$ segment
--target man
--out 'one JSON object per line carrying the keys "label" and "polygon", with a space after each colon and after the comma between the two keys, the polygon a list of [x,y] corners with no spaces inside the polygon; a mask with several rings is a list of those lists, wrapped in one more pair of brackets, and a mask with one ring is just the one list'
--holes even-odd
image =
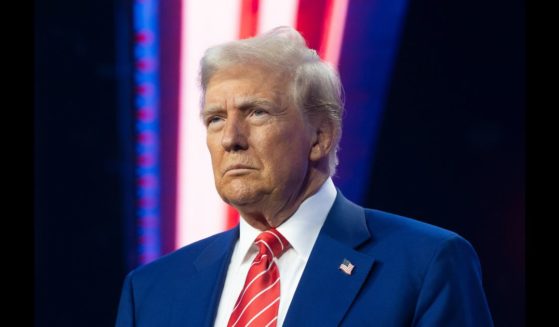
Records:
{"label": "man", "polygon": [[342,116],[341,86],[337,74],[311,50],[307,48],[302,36],[291,28],[281,27],[259,37],[224,44],[208,49],[202,61],[201,82],[204,95],[201,116],[207,128],[207,143],[211,156],[216,188],[223,200],[236,208],[243,219],[237,227],[190,245],[134,271],[127,276],[122,294],[116,326],[482,326],[493,326],[482,286],[478,257],[470,244],[455,233],[410,219],[375,210],[365,209],[345,199],[330,179],[336,168]]}

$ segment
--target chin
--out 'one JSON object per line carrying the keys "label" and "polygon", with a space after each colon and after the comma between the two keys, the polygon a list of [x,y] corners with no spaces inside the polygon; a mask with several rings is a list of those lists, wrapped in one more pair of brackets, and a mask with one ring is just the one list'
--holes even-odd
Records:
{"label": "chin", "polygon": [[249,205],[258,201],[260,197],[259,195],[244,188],[239,189],[231,188],[229,189],[223,190],[220,194],[223,200],[227,203],[235,207],[241,207]]}
{"label": "chin", "polygon": [[236,196],[227,197],[226,202],[231,205],[237,208],[240,208],[248,206],[257,202],[259,201],[252,196],[245,196],[237,194]]}

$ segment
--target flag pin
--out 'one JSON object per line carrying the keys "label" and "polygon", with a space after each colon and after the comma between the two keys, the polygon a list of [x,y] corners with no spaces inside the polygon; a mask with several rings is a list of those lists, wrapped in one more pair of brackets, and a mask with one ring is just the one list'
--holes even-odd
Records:
{"label": "flag pin", "polygon": [[340,264],[339,269],[342,270],[345,274],[350,275],[351,275],[354,268],[355,267],[349,260],[345,259],[344,260],[342,264]]}

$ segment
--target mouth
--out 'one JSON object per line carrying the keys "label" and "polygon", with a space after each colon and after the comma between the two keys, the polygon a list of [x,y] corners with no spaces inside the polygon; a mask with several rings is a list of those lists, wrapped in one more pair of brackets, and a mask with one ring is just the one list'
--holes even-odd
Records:
{"label": "mouth", "polygon": [[237,165],[233,165],[229,166],[224,170],[223,175],[229,174],[236,175],[240,175],[248,173],[253,170],[255,170],[256,169],[252,167],[247,165],[239,164],[235,164]]}

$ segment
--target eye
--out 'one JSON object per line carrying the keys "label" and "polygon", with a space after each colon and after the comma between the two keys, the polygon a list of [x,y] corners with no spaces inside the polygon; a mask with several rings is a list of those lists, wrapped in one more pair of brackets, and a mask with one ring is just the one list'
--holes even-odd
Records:
{"label": "eye", "polygon": [[252,111],[252,115],[255,116],[261,116],[267,114],[267,112],[265,110],[261,109],[256,109]]}
{"label": "eye", "polygon": [[206,119],[206,125],[208,126],[219,122],[223,120],[223,118],[219,116],[211,116]]}

